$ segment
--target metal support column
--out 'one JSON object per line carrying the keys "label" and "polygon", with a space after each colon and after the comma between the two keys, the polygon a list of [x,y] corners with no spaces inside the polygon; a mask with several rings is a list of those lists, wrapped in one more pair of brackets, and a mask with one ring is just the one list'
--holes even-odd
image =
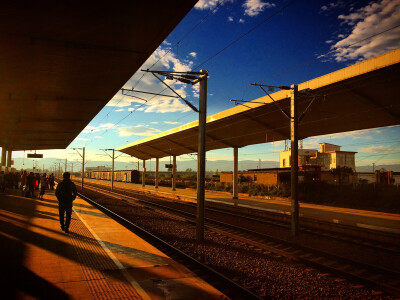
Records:
{"label": "metal support column", "polygon": [[6,166],[9,168],[11,168],[12,152],[12,150],[8,150],[7,153],[7,157]]}
{"label": "metal support column", "polygon": [[155,188],[158,189],[158,185],[159,171],[159,158],[156,158],[155,174]]}
{"label": "metal support column", "polygon": [[2,147],[1,156],[1,163],[0,167],[1,166],[0,170],[4,169],[6,165],[6,157],[7,151],[5,147]]}
{"label": "metal support column", "polygon": [[292,236],[295,237],[298,235],[299,217],[298,187],[298,105],[297,101],[298,87],[297,85],[292,85],[291,88],[291,152],[291,228]]}
{"label": "metal support column", "polygon": [[200,83],[199,100],[199,123],[198,146],[197,176],[197,209],[196,232],[196,241],[201,244],[204,240],[204,213],[205,191],[205,177],[206,159],[205,142],[206,136],[207,94],[207,78],[208,74],[206,73],[203,75],[201,75]]}
{"label": "metal support column", "polygon": [[85,147],[83,147],[82,160],[82,172],[81,185],[81,189],[83,193],[84,187],[84,173],[85,157]]}
{"label": "metal support column", "polygon": [[142,187],[145,187],[145,175],[146,171],[145,162],[147,161],[143,160],[143,164],[142,168],[143,166],[142,177]]}
{"label": "metal support column", "polygon": [[175,191],[176,189],[176,156],[173,156],[173,160],[172,177],[172,191]]}
{"label": "metal support column", "polygon": [[233,162],[233,196],[234,204],[237,205],[238,193],[238,149],[236,146],[233,150]]}
{"label": "metal support column", "polygon": [[115,149],[112,149],[112,166],[111,181],[111,190],[113,190],[114,186],[114,169],[115,153]]}

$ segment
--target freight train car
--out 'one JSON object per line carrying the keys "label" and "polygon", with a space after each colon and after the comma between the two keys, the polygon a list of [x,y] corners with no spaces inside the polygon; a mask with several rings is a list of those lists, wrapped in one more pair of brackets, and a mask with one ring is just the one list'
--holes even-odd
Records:
{"label": "freight train car", "polygon": [[[122,171],[114,171],[114,181],[125,182],[139,183],[140,174],[139,171],[135,170],[126,170]],[[86,172],[85,175],[87,178],[111,181],[112,176],[112,172],[110,171],[94,171],[90,172]]]}

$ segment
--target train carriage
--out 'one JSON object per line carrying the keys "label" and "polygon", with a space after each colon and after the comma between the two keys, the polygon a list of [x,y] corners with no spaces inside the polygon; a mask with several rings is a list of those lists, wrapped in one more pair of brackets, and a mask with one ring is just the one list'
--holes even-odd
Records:
{"label": "train carriage", "polygon": [[[136,170],[126,170],[122,171],[114,171],[114,181],[121,182],[131,182],[138,183],[139,181],[140,176],[140,172]],[[86,172],[85,175],[86,178],[103,180],[110,181],[111,181],[112,176],[112,172],[110,171],[94,171],[90,172]]]}

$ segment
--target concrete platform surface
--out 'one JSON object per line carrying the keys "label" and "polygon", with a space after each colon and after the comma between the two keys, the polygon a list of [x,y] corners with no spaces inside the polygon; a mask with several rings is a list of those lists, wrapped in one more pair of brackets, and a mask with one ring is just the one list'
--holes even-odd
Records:
{"label": "concrete platform surface", "polygon": [[98,210],[79,198],[74,201],[74,208],[69,235],[60,230],[57,201],[52,191],[47,191],[43,199],[21,197],[17,190],[0,195],[0,299],[228,299],[224,295],[198,277],[185,267],[179,264]]}
{"label": "concrete platform surface", "polygon": [[[305,203],[300,203],[299,215],[309,218],[323,220],[329,222],[337,223],[391,233],[400,234],[400,215],[396,214],[347,208],[336,207]],[[236,205],[246,207],[252,207],[268,211],[290,215],[291,204],[289,199],[280,198],[276,199],[269,199],[259,196],[249,196],[240,194],[238,199],[233,200],[231,194],[227,192],[206,191],[205,196],[207,201],[222,202],[231,205]],[[191,201],[195,202],[197,198],[197,191],[194,189],[177,189],[173,192],[171,187],[163,187],[159,186],[157,190],[153,185],[147,185],[143,187],[139,184],[119,182],[114,182],[114,187],[131,188],[139,190],[158,194],[175,199]],[[89,179],[85,179],[86,181],[101,184],[106,186],[110,186],[110,182],[103,180]]]}

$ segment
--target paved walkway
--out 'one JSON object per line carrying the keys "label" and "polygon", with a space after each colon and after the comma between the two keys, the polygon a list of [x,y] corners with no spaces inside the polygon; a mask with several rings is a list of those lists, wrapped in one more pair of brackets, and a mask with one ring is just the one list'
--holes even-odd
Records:
{"label": "paved walkway", "polygon": [[0,194],[0,281],[2,285],[0,292],[0,299],[30,299],[34,298],[45,299],[225,299],[224,295],[194,275],[191,271],[177,263],[149,244],[81,199],[76,199],[70,228],[71,234],[67,234],[61,231],[58,219],[58,206],[54,194],[48,191],[43,200],[26,198],[20,196],[18,191],[11,191],[12,194]]}

